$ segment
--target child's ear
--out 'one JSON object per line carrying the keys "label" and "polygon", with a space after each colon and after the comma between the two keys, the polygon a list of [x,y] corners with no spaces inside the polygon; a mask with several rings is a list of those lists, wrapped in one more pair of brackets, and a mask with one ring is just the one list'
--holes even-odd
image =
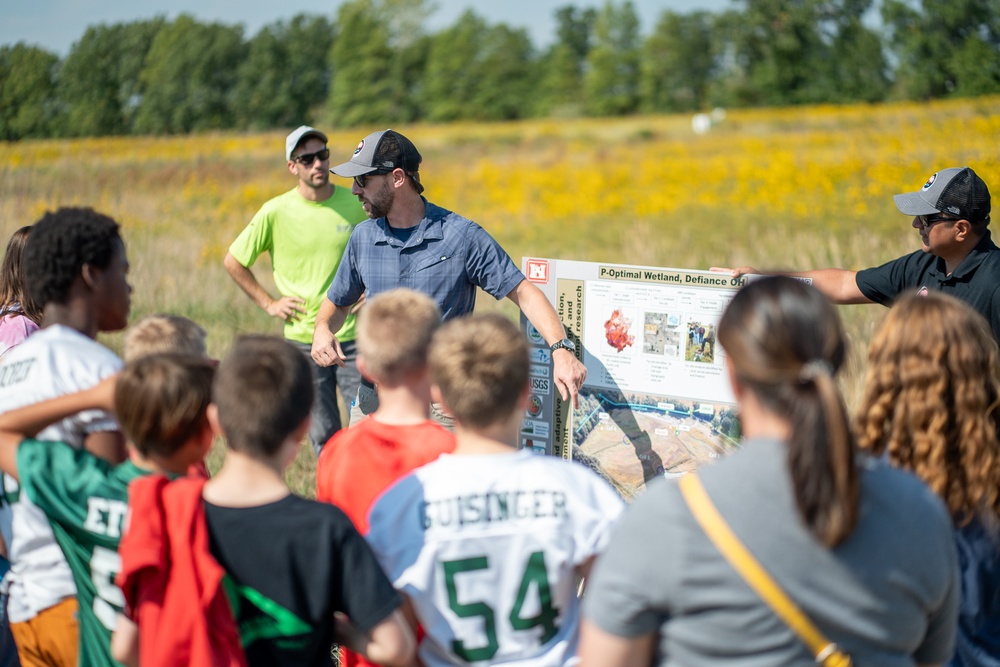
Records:
{"label": "child's ear", "polygon": [[84,263],[81,268],[80,277],[85,285],[90,288],[93,288],[98,277],[95,272],[100,270],[88,263]]}
{"label": "child's ear", "polygon": [[199,436],[199,440],[202,452],[202,457],[208,454],[215,437],[215,429],[208,419],[206,414],[206,419],[203,424]]}
{"label": "child's ear", "polygon": [[210,403],[206,410],[206,415],[212,431],[217,435],[221,437],[226,437],[219,422],[218,411],[216,404]]}
{"label": "child's ear", "polygon": [[305,438],[311,423],[311,417],[307,415],[293,433],[291,438],[297,442],[301,442]]}
{"label": "child's ear", "polygon": [[437,384],[432,384],[430,388],[431,401],[436,404],[445,404],[440,388]]}
{"label": "child's ear", "polygon": [[282,457],[280,463],[283,470],[288,467],[297,456],[302,443],[305,438],[312,419],[307,415],[300,424],[289,436],[283,443]]}
{"label": "child's ear", "polygon": [[359,353],[356,357],[356,365],[361,375],[369,379],[367,364],[365,359],[363,355]]}

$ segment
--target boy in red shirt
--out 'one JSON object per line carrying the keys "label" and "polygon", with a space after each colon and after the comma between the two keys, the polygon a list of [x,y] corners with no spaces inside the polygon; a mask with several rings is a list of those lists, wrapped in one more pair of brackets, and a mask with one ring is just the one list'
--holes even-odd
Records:
{"label": "boy in red shirt", "polygon": [[[413,290],[401,288],[376,295],[359,314],[357,332],[358,368],[378,386],[379,406],[378,410],[350,428],[336,433],[322,450],[317,467],[317,500],[333,503],[341,508],[363,536],[368,532],[368,510],[378,496],[400,477],[454,449],[454,435],[430,419],[430,383],[428,373],[428,354],[431,338],[441,321],[440,310],[428,296]],[[362,667],[372,664],[345,649],[342,658],[343,667]]]}
{"label": "boy in red shirt", "polygon": [[381,294],[372,299],[360,313],[357,332],[358,364],[362,373],[377,385],[380,404],[378,410],[351,428],[336,433],[324,447],[317,466],[317,500],[334,503],[344,511],[363,535],[368,531],[367,516],[369,506],[382,491],[404,474],[454,449],[454,435],[430,419],[430,388],[427,359],[431,338],[441,321],[440,312],[434,302],[424,294],[409,289],[399,288]]}

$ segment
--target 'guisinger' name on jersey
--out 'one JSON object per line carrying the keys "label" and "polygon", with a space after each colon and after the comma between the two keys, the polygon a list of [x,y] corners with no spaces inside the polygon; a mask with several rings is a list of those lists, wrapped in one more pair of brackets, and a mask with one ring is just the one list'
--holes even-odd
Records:
{"label": "'guisinger' name on jersey", "polygon": [[465,495],[420,503],[419,516],[424,530],[440,527],[460,527],[472,524],[486,524],[524,519],[553,518],[563,518],[567,516],[566,507],[566,497],[564,492],[537,489],[532,491],[522,490]]}

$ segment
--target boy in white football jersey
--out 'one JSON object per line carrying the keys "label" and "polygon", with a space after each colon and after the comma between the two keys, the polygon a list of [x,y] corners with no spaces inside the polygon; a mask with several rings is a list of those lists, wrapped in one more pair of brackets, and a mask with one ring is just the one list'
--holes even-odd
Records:
{"label": "boy in white football jersey", "polygon": [[369,515],[369,542],[394,585],[408,597],[426,635],[419,648],[419,657],[427,667],[473,664],[477,665],[558,666],[571,664],[576,649],[579,622],[578,583],[608,542],[610,529],[621,511],[623,503],[604,481],[582,466],[516,449],[529,394],[528,341],[513,323],[498,314],[454,319],[436,333],[431,347],[430,366],[436,400],[444,403],[456,418],[457,449],[403,477],[375,503]]}
{"label": "boy in white football jersey", "polygon": [[[34,300],[43,308],[42,329],[5,355],[0,366],[0,413],[88,388],[121,369],[121,362],[115,354],[94,340],[98,332],[117,331],[127,326],[131,288],[127,280],[128,260],[117,222],[89,208],[61,208],[43,215],[33,226],[24,255],[25,280]],[[74,667],[78,664],[76,591],[70,569],[44,514],[26,494],[13,495],[13,540],[9,542],[12,567],[5,580],[11,588],[8,609],[13,635],[23,664]],[[113,463],[121,462],[125,456],[124,441],[112,413],[102,410],[88,410],[58,422],[38,434],[38,440],[64,442],[77,449],[83,448]],[[17,487],[7,485],[8,493]]]}

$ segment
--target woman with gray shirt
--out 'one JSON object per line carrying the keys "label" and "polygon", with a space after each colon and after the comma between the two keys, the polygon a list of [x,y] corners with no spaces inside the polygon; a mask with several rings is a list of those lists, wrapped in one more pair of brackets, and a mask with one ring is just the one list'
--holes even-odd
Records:
{"label": "woman with gray shirt", "polygon": [[[718,337],[739,408],[744,440],[741,450],[697,473],[712,503],[741,542],[810,621],[857,664],[885,667],[940,664],[952,656],[958,596],[956,556],[948,513],[938,499],[914,477],[879,460],[859,456],[835,378],[845,356],[845,342],[836,310],[817,290],[791,278],[773,277],[753,282],[736,295],[719,323]],[[783,666],[817,664],[810,650],[737,573],[701,529],[673,481],[654,482],[628,511],[597,567],[587,592],[580,654],[584,666],[667,665]]]}

